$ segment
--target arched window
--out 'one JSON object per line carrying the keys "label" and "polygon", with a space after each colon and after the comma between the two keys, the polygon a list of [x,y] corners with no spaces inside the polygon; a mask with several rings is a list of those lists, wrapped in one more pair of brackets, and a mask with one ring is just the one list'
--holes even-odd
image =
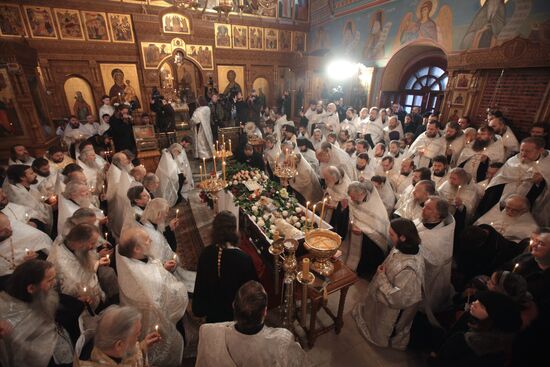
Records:
{"label": "arched window", "polygon": [[443,98],[443,94],[446,88],[448,80],[447,72],[439,66],[422,66],[415,68],[404,77],[402,81],[402,104],[407,113],[411,111],[412,107],[420,107],[422,111],[435,111],[439,109],[439,106]]}

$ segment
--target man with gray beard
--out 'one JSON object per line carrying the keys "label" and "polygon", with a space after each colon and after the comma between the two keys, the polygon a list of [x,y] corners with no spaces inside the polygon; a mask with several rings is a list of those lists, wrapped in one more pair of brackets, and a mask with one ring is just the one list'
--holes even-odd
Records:
{"label": "man with gray beard", "polygon": [[112,306],[103,313],[98,323],[94,338],[94,347],[91,353],[90,360],[79,360],[76,366],[85,367],[91,367],[109,365],[120,365],[132,367],[146,366],[147,360],[145,356],[149,347],[161,340],[161,334],[157,331],[148,332],[145,336],[143,340],[139,343],[139,337],[142,331],[142,315],[137,309],[127,306],[123,307],[117,306]]}
{"label": "man with gray beard", "polygon": [[86,177],[86,180],[94,194],[99,192],[102,184],[104,180],[104,176],[103,171],[99,166],[96,161],[96,154],[93,147],[87,147],[81,151],[77,160],[78,165],[83,168],[83,172]]}
{"label": "man with gray beard", "polygon": [[7,335],[0,339],[0,364],[5,367],[25,366],[30,367],[57,366],[71,366],[73,352],[68,333],[60,326],[56,325],[55,316],[59,303],[59,296],[53,288],[56,280],[56,271],[52,263],[41,260],[30,260],[23,263],[16,268],[11,279],[6,292],[0,293],[0,319],[5,320],[9,328]]}
{"label": "man with gray beard", "polygon": [[74,212],[80,208],[89,208],[95,211],[100,224],[105,224],[106,219],[103,213],[100,209],[93,205],[90,189],[87,185],[78,181],[70,181],[66,186],[63,194],[59,196],[58,211],[58,233],[62,233],[65,222],[69,218],[74,214]]}
{"label": "man with gray beard", "polygon": [[85,320],[89,316],[93,316],[105,307],[106,296],[100,285],[97,273],[98,266],[107,266],[111,263],[108,256],[99,258],[96,249],[99,238],[99,230],[95,226],[88,224],[78,224],[71,230],[60,245],[53,247],[48,258],[55,266],[59,283],[59,290],[61,294],[61,303],[63,307],[63,311],[60,316],[60,321],[69,332],[74,343],[80,334],[78,319],[81,314]]}

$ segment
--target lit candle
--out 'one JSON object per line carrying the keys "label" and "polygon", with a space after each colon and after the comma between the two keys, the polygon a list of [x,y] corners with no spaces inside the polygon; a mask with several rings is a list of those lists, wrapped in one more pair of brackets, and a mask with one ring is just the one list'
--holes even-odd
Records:
{"label": "lit candle", "polygon": [[308,258],[304,258],[302,261],[302,276],[307,277],[309,278],[310,274],[310,259]]}
{"label": "lit candle", "polygon": [[173,256],[173,260],[176,261],[177,259],[177,254],[174,254]]}
{"label": "lit candle", "polygon": [[201,165],[199,165],[200,171],[200,179],[203,180],[203,170]]}
{"label": "lit candle", "polygon": [[111,259],[110,258],[110,256],[108,253],[106,256],[107,260]]}
{"label": "lit candle", "polygon": [[222,161],[222,169],[223,179],[225,182],[226,178],[226,162],[224,161]]}
{"label": "lit candle", "polygon": [[456,194],[456,198],[459,198],[460,193],[461,189],[462,186],[460,185],[459,184],[458,189]]}
{"label": "lit candle", "polygon": [[206,162],[206,158],[203,158],[203,163],[205,175],[205,179],[207,177],[207,173]]}
{"label": "lit candle", "polygon": [[27,256],[30,255],[30,250],[27,248],[25,248],[25,252]]}
{"label": "lit candle", "polygon": [[519,267],[520,264],[518,263],[516,263],[514,267],[512,272],[516,272],[516,271]]}
{"label": "lit candle", "polygon": [[158,334],[159,330],[159,325],[157,325],[159,324],[155,325],[155,332],[157,332]]}
{"label": "lit candle", "polygon": [[323,200],[321,212],[321,215],[319,219],[319,228],[321,228],[321,223],[322,223],[325,211],[326,201],[327,203],[327,198],[324,198]]}
{"label": "lit candle", "polygon": [[232,151],[231,139],[229,139],[229,151]]}
{"label": "lit candle", "polygon": [[87,287],[83,287],[83,292],[84,294],[87,293]]}
{"label": "lit candle", "polygon": [[312,208],[311,225],[311,229],[313,229],[314,225],[314,219],[316,207],[316,204],[314,204]]}
{"label": "lit candle", "polygon": [[175,215],[176,219],[177,219],[179,215],[179,209],[176,209],[176,217]]}
{"label": "lit candle", "polygon": [[310,203],[310,201],[308,201],[306,202],[305,213],[305,218],[304,227],[307,231],[308,217],[308,211]]}
{"label": "lit candle", "polygon": [[215,177],[217,178],[217,170],[216,159],[216,155],[214,155],[213,158],[213,169]]}

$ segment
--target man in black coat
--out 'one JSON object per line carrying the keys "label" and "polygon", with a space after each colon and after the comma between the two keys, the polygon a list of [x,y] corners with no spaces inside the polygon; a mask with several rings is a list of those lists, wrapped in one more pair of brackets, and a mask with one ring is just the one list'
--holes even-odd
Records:
{"label": "man in black coat", "polygon": [[134,137],[132,123],[132,117],[129,112],[129,107],[125,105],[120,105],[109,121],[110,127],[104,135],[110,136],[112,138],[116,151],[128,150],[136,154],[136,143]]}

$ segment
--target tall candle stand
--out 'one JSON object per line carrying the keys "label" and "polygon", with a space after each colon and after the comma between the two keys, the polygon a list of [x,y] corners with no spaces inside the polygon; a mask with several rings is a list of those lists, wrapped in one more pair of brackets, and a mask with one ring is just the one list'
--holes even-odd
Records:
{"label": "tall candle stand", "polygon": [[283,181],[281,182],[287,183],[291,179],[298,175],[298,173],[296,165],[295,154],[287,151],[285,153],[284,160],[281,162],[279,162],[279,154],[277,156],[275,164],[275,168],[273,174],[278,177]]}

